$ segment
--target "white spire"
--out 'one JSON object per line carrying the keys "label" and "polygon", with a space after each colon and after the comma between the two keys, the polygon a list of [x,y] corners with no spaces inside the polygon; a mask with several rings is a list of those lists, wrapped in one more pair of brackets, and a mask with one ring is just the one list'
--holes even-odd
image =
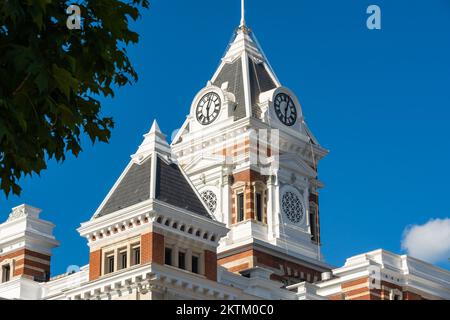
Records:
{"label": "white spire", "polygon": [[240,27],[244,27],[246,26],[245,15],[245,0],[241,0],[241,18]]}
{"label": "white spire", "polygon": [[157,122],[156,119],[155,119],[153,123],[149,133],[161,133],[161,131]]}
{"label": "white spire", "polygon": [[171,150],[166,140],[166,136],[162,133],[157,122],[155,120],[152,125],[151,129],[148,133],[144,135],[144,140],[139,147],[137,153],[131,156],[135,161],[139,162],[146,159],[150,154],[158,153],[162,155],[171,155]]}

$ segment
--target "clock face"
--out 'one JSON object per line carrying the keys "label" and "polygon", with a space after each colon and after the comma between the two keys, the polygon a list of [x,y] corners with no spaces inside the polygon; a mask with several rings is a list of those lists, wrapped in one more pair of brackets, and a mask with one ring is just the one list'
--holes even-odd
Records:
{"label": "clock face", "polygon": [[304,207],[300,198],[297,193],[290,191],[283,193],[281,207],[282,205],[282,211],[289,221],[295,224],[299,224],[303,220],[304,216]]}
{"label": "clock face", "polygon": [[218,94],[214,93],[215,92],[210,92],[202,97],[196,108],[196,114],[197,120],[200,124],[204,125],[208,125],[212,123],[216,120],[219,115],[221,108],[221,100]]}
{"label": "clock face", "polygon": [[276,114],[280,121],[287,126],[293,126],[297,119],[297,111],[294,103],[291,97],[284,93],[280,93],[275,97],[274,104]]}

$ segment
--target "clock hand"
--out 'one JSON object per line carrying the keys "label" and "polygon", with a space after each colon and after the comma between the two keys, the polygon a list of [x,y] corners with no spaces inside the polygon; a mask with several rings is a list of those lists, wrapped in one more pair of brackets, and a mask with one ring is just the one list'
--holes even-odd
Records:
{"label": "clock hand", "polygon": [[284,120],[285,124],[287,120],[287,113],[289,105],[289,100],[286,105],[284,116],[285,122]]}
{"label": "clock hand", "polygon": [[207,116],[207,117],[208,122],[210,118],[209,109],[210,111],[210,106],[212,98],[211,95],[208,99],[208,103],[206,108]]}

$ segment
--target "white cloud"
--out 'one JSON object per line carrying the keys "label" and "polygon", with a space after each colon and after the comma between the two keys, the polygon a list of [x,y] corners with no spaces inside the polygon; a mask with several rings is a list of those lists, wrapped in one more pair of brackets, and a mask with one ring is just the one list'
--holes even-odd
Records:
{"label": "white cloud", "polygon": [[402,242],[402,249],[406,250],[409,255],[416,258],[432,263],[442,262],[450,258],[450,218],[444,219],[433,219],[423,225],[415,225],[407,227],[404,232]]}

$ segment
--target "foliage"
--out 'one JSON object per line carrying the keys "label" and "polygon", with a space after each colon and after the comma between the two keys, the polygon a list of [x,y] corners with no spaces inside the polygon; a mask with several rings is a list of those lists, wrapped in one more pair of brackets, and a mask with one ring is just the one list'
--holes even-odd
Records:
{"label": "foliage", "polygon": [[[7,196],[12,192],[19,195],[22,188],[17,184],[24,175],[38,174],[45,169],[47,161],[51,159],[63,161],[69,151],[76,156],[83,150],[79,142],[83,133],[87,134],[92,142],[108,142],[114,125],[112,118],[102,116],[100,103],[97,97],[113,97],[115,88],[137,81],[137,75],[127,55],[126,45],[138,43],[139,35],[128,27],[131,21],[136,21],[140,16],[140,10],[149,7],[148,0],[87,0],[71,3],[60,0],[0,0],[0,188]],[[70,4],[77,4],[81,9],[82,28],[78,30],[69,30],[66,25],[68,17],[66,10]]]}

